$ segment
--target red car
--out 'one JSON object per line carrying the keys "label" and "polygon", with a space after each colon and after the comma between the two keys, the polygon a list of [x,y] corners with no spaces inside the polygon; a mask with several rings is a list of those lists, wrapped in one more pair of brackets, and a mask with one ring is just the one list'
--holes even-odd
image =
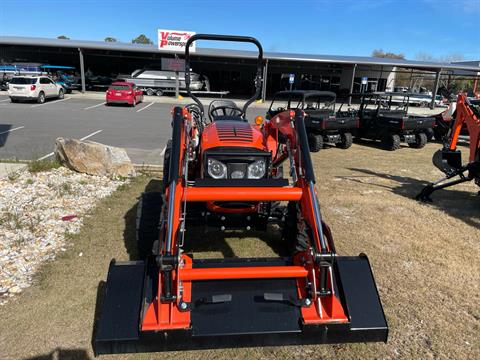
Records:
{"label": "red car", "polygon": [[143,102],[143,91],[137,88],[135,84],[128,82],[113,82],[110,86],[106,93],[106,104],[109,105],[115,103],[119,103],[128,104],[135,107],[137,103]]}

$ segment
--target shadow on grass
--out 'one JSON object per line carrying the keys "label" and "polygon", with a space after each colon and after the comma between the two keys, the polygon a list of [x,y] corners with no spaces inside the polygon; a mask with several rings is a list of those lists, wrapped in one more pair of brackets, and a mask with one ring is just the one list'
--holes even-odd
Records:
{"label": "shadow on grass", "polygon": [[[124,238],[124,242],[127,252],[129,255],[130,260],[138,260],[138,251],[136,241],[136,228],[138,201],[124,214],[124,220],[125,224],[123,236]],[[162,190],[162,180],[153,179],[149,181],[144,190],[144,192],[158,192]]]}
{"label": "shadow on grass", "polygon": [[98,327],[98,322],[100,318],[102,311],[103,302],[105,297],[106,291],[106,282],[104,281],[100,281],[97,287],[97,290],[95,308],[94,315],[92,332],[91,339],[91,345],[93,349],[94,347],[94,337],[97,331]]}
{"label": "shadow on grass", "polygon": [[[277,254],[281,256],[287,256],[286,247],[280,239],[280,231],[269,226],[267,231],[240,231],[228,232],[214,231],[206,233],[202,221],[187,221],[187,230],[185,238],[184,251],[197,253],[217,251],[221,252],[224,258],[235,258],[237,256],[229,243],[230,238],[240,239],[249,238],[257,238],[265,243]],[[124,216],[125,225],[124,230],[124,243],[130,260],[138,260],[138,253],[136,241],[136,228],[138,200],[126,213]],[[144,192],[157,192],[162,190],[162,180],[151,180],[145,188]],[[201,216],[199,206],[191,204],[186,207],[191,209],[189,215],[195,219]],[[252,256],[257,255],[252,252]]]}
{"label": "shadow on grass", "polygon": [[[452,187],[444,190],[439,190],[432,195],[433,202],[425,205],[432,206],[443,211],[453,217],[460,219],[469,225],[480,229],[480,208],[479,204],[480,198],[475,191],[468,191],[456,190]],[[350,181],[381,187],[389,190],[396,194],[403,196],[415,201],[415,197],[428,183],[414,178],[402,176],[386,174],[366,169],[350,168],[350,170],[396,182],[399,185],[391,187],[387,185],[366,183],[358,179],[353,178],[349,178]]]}
{"label": "shadow on grass", "polygon": [[79,360],[92,359],[88,355],[87,351],[83,349],[70,349],[56,348],[51,352],[47,354],[25,358],[23,360]]}

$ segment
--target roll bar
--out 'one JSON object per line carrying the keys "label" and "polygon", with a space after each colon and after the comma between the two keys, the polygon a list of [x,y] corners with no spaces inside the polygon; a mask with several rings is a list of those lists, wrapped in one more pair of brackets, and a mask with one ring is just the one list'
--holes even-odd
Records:
{"label": "roll bar", "polygon": [[250,98],[247,101],[243,107],[243,113],[246,114],[246,111],[249,105],[257,99],[261,92],[261,88],[263,69],[263,49],[259,41],[253,37],[229,35],[207,34],[196,34],[188,39],[185,46],[185,81],[187,93],[199,106],[203,116],[204,112],[204,108],[203,105],[199,99],[190,92],[190,56],[189,47],[194,41],[201,40],[226,41],[237,42],[244,42],[253,43],[258,48],[259,54],[257,60],[257,72],[255,78],[255,94]]}

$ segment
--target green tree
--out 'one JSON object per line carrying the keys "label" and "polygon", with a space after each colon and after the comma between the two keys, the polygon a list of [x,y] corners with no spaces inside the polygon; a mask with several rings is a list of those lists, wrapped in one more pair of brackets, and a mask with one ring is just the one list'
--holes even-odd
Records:
{"label": "green tree", "polygon": [[70,38],[64,35],[59,35],[61,36],[57,36],[57,39],[66,39],[66,40],[70,39]]}
{"label": "green tree", "polygon": [[117,42],[117,39],[112,37],[107,37],[103,40],[106,42]]}
{"label": "green tree", "polygon": [[401,59],[405,59],[405,58],[404,54],[400,53],[398,54],[390,52],[384,52],[383,49],[375,49],[374,51],[373,49],[371,56],[374,57],[384,58]]}
{"label": "green tree", "polygon": [[153,44],[153,43],[146,35],[142,34],[132,40],[132,43],[143,44]]}

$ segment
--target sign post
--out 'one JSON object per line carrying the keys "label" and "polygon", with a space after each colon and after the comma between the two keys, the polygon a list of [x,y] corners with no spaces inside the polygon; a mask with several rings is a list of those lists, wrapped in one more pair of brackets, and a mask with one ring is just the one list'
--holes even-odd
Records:
{"label": "sign post", "polygon": [[362,77],[361,81],[362,87],[362,91],[360,92],[365,92],[367,90],[368,86],[368,77]]}
{"label": "sign post", "polygon": [[185,70],[185,60],[181,59],[180,60],[177,56],[174,58],[162,58],[161,60],[161,64],[162,70],[169,71],[174,71],[175,73],[175,95],[177,99],[179,96],[179,72]]}
{"label": "sign post", "polygon": [[292,91],[292,87],[295,79],[295,74],[291,73],[290,75],[289,73],[289,81],[290,87],[290,91]]}

